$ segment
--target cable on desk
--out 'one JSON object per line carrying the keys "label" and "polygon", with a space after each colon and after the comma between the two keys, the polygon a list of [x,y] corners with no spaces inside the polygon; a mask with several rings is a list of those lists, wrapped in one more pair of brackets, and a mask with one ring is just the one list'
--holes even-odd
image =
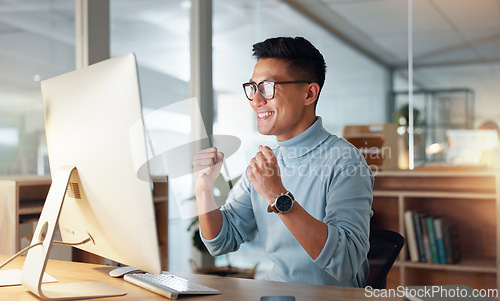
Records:
{"label": "cable on desk", "polygon": [[16,258],[24,253],[30,249],[34,247],[42,244],[44,242],[40,242],[36,243],[27,247],[20,251],[15,254],[0,265],[0,269],[2,268]]}
{"label": "cable on desk", "polygon": [[[2,268],[19,256],[23,254],[32,248],[40,245],[43,244],[43,241],[40,241],[25,248],[15,254],[8,259],[0,265],[0,269]],[[53,241],[54,244],[69,246],[75,246],[83,244],[88,242],[91,241],[91,237],[86,239],[80,242],[71,243],[69,242],[57,241]]]}

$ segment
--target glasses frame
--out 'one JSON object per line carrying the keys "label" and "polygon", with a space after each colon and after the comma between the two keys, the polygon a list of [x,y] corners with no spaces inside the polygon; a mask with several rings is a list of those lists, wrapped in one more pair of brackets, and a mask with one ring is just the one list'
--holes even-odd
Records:
{"label": "glasses frame", "polygon": [[[275,86],[278,84],[290,84],[305,83],[309,84],[313,82],[311,82],[306,80],[286,81],[269,81],[265,80],[257,84],[252,82],[248,82],[242,84],[245,95],[249,101],[253,101],[253,98],[252,98],[247,94],[246,87],[250,86],[251,88],[252,86],[253,95],[255,96],[257,90],[263,99],[267,101],[272,100],[275,96]],[[268,98],[266,98],[263,94],[263,89],[260,88],[261,84],[265,84],[263,83],[271,83],[273,88],[273,90],[272,97]]]}

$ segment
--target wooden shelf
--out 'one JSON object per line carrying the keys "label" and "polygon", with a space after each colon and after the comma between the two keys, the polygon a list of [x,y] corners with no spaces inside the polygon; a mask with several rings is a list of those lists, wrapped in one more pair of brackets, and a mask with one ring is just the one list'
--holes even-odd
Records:
{"label": "wooden shelf", "polygon": [[156,195],[153,199],[155,203],[164,202],[168,201],[168,196],[161,197],[157,196]]}
{"label": "wooden shelf", "polygon": [[27,206],[24,206],[19,208],[18,213],[20,215],[29,215],[40,214],[43,208],[43,203],[41,204],[35,204]]}
{"label": "wooden shelf", "polygon": [[388,288],[394,288],[400,285],[429,285],[462,284],[480,289],[500,287],[500,173],[492,171],[423,171],[384,171],[376,173],[373,193],[374,199],[372,208],[374,212],[372,223],[376,226],[399,232],[406,237],[406,232],[403,214],[408,210],[426,213],[431,216],[442,216],[457,227],[461,260],[456,264],[438,264],[410,262],[406,244],[388,277]]}
{"label": "wooden shelf", "polygon": [[[0,177],[0,207],[13,211],[7,215],[13,219],[3,224],[7,226],[0,229],[0,235],[2,238],[2,244],[0,244],[0,254],[13,254],[20,250],[20,237],[19,226],[23,219],[27,219],[37,221],[41,212],[51,184],[51,178],[48,176],[4,176]],[[162,266],[162,270],[168,270],[168,185],[166,177],[153,177],[153,197],[155,204],[155,210],[157,223],[159,244]],[[74,249],[73,254],[73,260],[95,263],[102,263],[102,258],[85,252],[78,249]]]}
{"label": "wooden shelf", "polygon": [[497,195],[492,193],[468,193],[466,192],[462,193],[450,192],[428,191],[406,191],[402,190],[400,191],[382,190],[373,191],[373,196],[382,197],[386,196],[389,197],[393,196],[394,197],[401,196],[406,197],[433,198],[448,198],[471,199],[496,199]]}
{"label": "wooden shelf", "polygon": [[400,267],[420,269],[430,269],[447,271],[464,272],[489,273],[497,274],[496,259],[462,259],[459,263],[455,264],[442,264],[422,263],[418,263],[407,261],[398,261],[394,264]]}

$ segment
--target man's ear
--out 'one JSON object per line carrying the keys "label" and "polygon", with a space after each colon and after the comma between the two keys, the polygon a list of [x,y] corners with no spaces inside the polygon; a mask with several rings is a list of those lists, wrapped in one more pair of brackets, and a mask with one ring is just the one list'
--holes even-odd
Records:
{"label": "man's ear", "polygon": [[315,83],[312,83],[308,85],[309,89],[308,87],[307,93],[304,104],[307,105],[309,105],[314,104],[318,97],[320,90],[319,84]]}

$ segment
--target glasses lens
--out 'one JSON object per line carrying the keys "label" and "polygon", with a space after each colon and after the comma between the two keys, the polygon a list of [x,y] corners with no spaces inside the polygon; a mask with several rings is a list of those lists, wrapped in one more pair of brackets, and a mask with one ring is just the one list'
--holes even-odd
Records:
{"label": "glasses lens", "polygon": [[246,96],[249,100],[252,100],[255,94],[255,90],[256,90],[255,86],[250,83],[247,83],[243,85],[243,86]]}
{"label": "glasses lens", "polygon": [[274,96],[274,82],[261,82],[258,87],[261,95],[265,100],[271,100]]}

